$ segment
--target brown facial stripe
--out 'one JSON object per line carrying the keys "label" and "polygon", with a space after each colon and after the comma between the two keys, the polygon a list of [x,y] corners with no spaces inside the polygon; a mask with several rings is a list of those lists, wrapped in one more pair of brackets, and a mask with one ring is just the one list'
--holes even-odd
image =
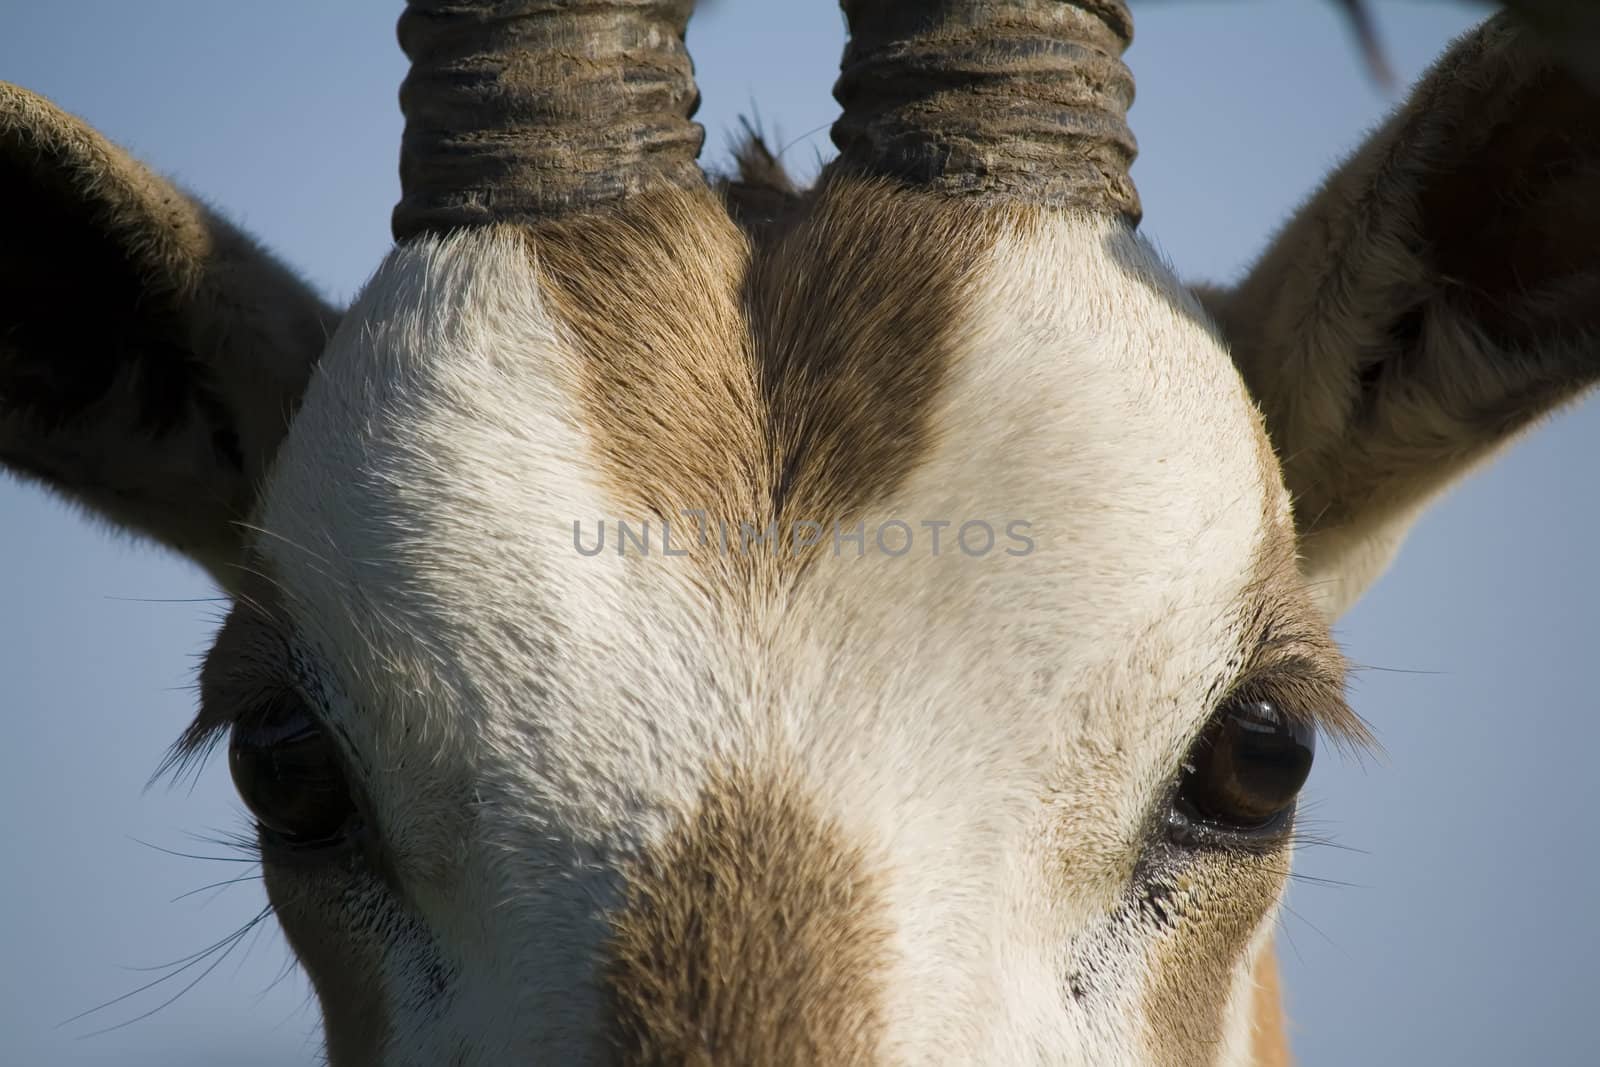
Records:
{"label": "brown facial stripe", "polygon": [[881,1032],[880,987],[888,941],[879,895],[861,853],[782,776],[762,777],[736,772],[712,776],[696,811],[630,872],[625,908],[616,916],[605,983],[614,1003],[621,1060],[630,1067],[753,1064],[767,1065],[870,1064],[877,1060]]}
{"label": "brown facial stripe", "polygon": [[1010,214],[888,184],[837,177],[826,182],[806,215],[758,254],[746,293],[768,419],[770,498],[776,515],[819,522],[849,516],[895,489],[932,443],[929,417],[971,311],[976,274]]}
{"label": "brown facial stripe", "polygon": [[1163,897],[1165,926],[1147,928],[1155,942],[1148,964],[1151,980],[1141,1013],[1151,1062],[1162,1067],[1193,1067],[1216,1063],[1222,1047],[1224,1021],[1240,961],[1260,923],[1280,891],[1289,861],[1286,853],[1257,856],[1238,854],[1217,857],[1192,865]]}
{"label": "brown facial stripe", "polygon": [[1290,1067],[1292,1060],[1287,1034],[1275,945],[1269,943],[1262,951],[1254,970],[1254,992],[1252,1006],[1252,1067]]}
{"label": "brown facial stripe", "polygon": [[686,509],[702,509],[709,515],[753,519],[761,494],[764,454],[757,386],[738,294],[750,259],[748,245],[717,198],[705,191],[668,191],[632,199],[612,211],[541,224],[529,232],[544,294],[554,314],[570,328],[583,360],[582,400],[588,433],[596,445],[610,490],[623,505],[676,521]]}
{"label": "brown facial stripe", "polygon": [[771,521],[841,522],[893,490],[926,450],[932,434],[927,421],[964,318],[971,278],[998,230],[999,212],[882,184],[839,178],[797,205],[797,217],[773,224],[756,250],[711,194],[674,192],[638,198],[609,213],[541,225],[531,231],[532,246],[551,308],[570,328],[583,356],[585,416],[611,490],[627,506],[677,522],[684,510],[700,510],[735,531],[743,522],[764,530]]}
{"label": "brown facial stripe", "polygon": [[[1162,895],[1166,927],[1154,931],[1155,946],[1148,963],[1151,978],[1142,1015],[1152,1062],[1167,1067],[1186,1067],[1217,1062],[1238,967],[1261,923],[1281,892],[1292,860],[1287,848],[1266,855],[1220,854],[1193,862]],[[1346,663],[1310,599],[1297,568],[1292,531],[1274,514],[1265,515],[1264,536],[1238,607],[1239,667],[1231,691],[1257,694],[1306,719],[1322,733],[1352,747],[1371,744],[1370,734],[1343,697]],[[1282,1022],[1275,961],[1269,946],[1251,977],[1271,987],[1252,994],[1252,1054],[1262,1067],[1283,1067],[1290,1062]]]}

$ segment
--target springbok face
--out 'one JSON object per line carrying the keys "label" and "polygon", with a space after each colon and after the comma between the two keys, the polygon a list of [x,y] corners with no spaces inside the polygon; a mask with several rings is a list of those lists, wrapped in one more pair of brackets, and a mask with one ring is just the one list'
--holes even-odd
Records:
{"label": "springbok face", "polygon": [[[0,85],[0,188],[31,203],[0,260],[0,460],[206,565],[236,601],[201,672],[202,708],[175,759],[221,741],[258,830],[271,904],[322,999],[330,1061],[340,1064],[1284,1064],[1270,937],[1314,735],[1359,742],[1328,624],[1379,573],[1417,511],[1448,482],[1600,375],[1600,103],[1531,30],[1502,15],[1453,48],[1391,123],[1331,178],[1237,289],[1191,292],[1137,235],[1122,4],[845,2],[852,35],[839,85],[838,159],[802,194],[751,144],[740,178],[712,186],[699,172],[683,0],[595,6],[412,1],[400,31],[411,61],[396,248],[343,315],[324,306],[237,233],[36,95]],[[89,287],[104,314],[73,314]]]}

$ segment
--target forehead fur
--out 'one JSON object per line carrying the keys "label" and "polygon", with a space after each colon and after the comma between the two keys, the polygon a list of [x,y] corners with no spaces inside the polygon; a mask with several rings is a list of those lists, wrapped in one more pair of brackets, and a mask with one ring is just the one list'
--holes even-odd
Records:
{"label": "forehead fur", "polygon": [[930,442],[929,417],[976,288],[973,272],[997,238],[1005,220],[947,199],[867,183],[835,181],[787,227],[775,227],[753,248],[720,206],[684,193],[651,198],[628,212],[541,225],[529,235],[530,251],[552,314],[571,327],[590,442],[610,494],[629,515],[674,519],[692,511],[735,529],[744,523],[763,531],[770,523],[851,518],[900,483]]}
{"label": "forehead fur", "polygon": [[[866,522],[866,536],[842,547],[882,563],[845,579],[868,591],[885,573],[912,590],[968,553],[949,550],[963,521],[1018,527],[1028,574],[1071,575],[1083,625],[1146,628],[1161,616],[1126,609],[1181,598],[1202,572],[1168,550],[1218,542],[1214,579],[1235,588],[1291,553],[1287,500],[1256,414],[1196,306],[1131,233],[1099,222],[994,211],[838,180],[797,223],[755,252],[710,199],[676,192],[623,214],[403,249],[378,277],[335,345],[265,497],[263,554],[316,577],[317,587],[395,602],[341,601],[324,623],[361,625],[363,640],[475,647],[450,633],[470,612],[419,594],[433,582],[492,588],[515,573],[575,589],[602,573],[625,587],[645,568],[676,576],[723,610],[763,615],[817,556],[841,554],[837,537],[799,546],[793,523],[814,523],[839,536]],[[526,631],[563,629],[561,614],[527,604],[497,622]],[[583,534],[612,522],[612,540],[600,559],[582,550]],[[620,521],[658,524],[632,550],[614,536]],[[682,564],[660,542],[674,520]],[[493,595],[473,607],[493,617],[509,598]],[[504,562],[485,559],[477,546],[500,539]],[[395,649],[395,662],[432,659]]]}
{"label": "forehead fur", "polygon": [[[458,1017],[517,1018],[554,1055],[582,1056],[608,1000],[596,967],[613,953],[637,1049],[670,1042],[649,955],[698,872],[734,877],[718,922],[744,924],[772,897],[771,876],[852,908],[793,919],[818,937],[811,980],[727,952],[774,950],[734,928],[701,931],[705,958],[675,961],[671,974],[768,975],[773,999],[871,986],[881,997],[844,1014],[808,1000],[795,1008],[805,1039],[916,1062],[951,1055],[1014,1063],[1063,1005],[1067,944],[1121,904],[1153,798],[1218,698],[1239,678],[1264,618],[1298,608],[1283,491],[1252,405],[1196,308],[1132,233],[1103,221],[990,210],[837,179],[755,250],[710,197],[676,193],[617,216],[422,241],[397,250],[350,314],[311,388],[266,492],[259,545],[328,715],[375,778],[368,786],[396,879],[435,936]],[[1147,1039],[1113,1010],[1145,996],[1150,954],[1100,950],[1098,1016],[1068,1034],[1085,1056],[1113,1029],[1128,1050]],[[798,841],[792,878],[758,861],[773,844],[748,826],[775,827]],[[773,1020],[744,1017],[730,1047],[768,1048]],[[1232,960],[1243,949],[1233,932],[1202,952]],[[619,551],[618,522],[651,531]],[[797,546],[796,524],[818,527],[820,538]],[[849,1033],[804,1030],[829,1017]]]}

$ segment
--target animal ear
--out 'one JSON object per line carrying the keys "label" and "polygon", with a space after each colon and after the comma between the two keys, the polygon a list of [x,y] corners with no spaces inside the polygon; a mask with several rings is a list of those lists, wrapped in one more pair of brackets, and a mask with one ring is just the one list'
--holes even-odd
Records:
{"label": "animal ear", "polygon": [[243,521],[337,315],[305,286],[245,237],[82,123],[35,94],[0,82],[0,379],[0,465],[54,488],[119,526],[150,537],[202,563],[227,587],[236,583]]}
{"label": "animal ear", "polygon": [[1600,378],[1600,100],[1528,31],[1502,14],[1458,42],[1423,79],[1405,106],[1332,175],[1234,290],[1200,289],[1260,407],[1293,497],[1304,566],[1330,617],[1339,615],[1386,566],[1414,518],[1434,495],[1532,423]]}

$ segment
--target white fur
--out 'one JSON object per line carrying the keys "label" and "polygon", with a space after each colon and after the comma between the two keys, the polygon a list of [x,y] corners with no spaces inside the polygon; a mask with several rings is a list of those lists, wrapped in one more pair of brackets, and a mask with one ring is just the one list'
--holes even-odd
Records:
{"label": "white fur", "polygon": [[[667,562],[580,557],[572,548],[571,520],[615,514],[595,484],[576,410],[576,366],[536,292],[526,254],[516,242],[461,238],[399,250],[373,281],[336,338],[280,459],[264,511],[265,548],[337,697],[328,709],[371,763],[396,770],[370,790],[419,916],[433,929],[442,955],[460,974],[455,1015],[397,1027],[387,1063],[439,1063],[465,1038],[481,1063],[494,1063],[535,1041],[559,1062],[570,1062],[591,1035],[595,1007],[586,969],[602,932],[590,913],[614,897],[609,875],[572,862],[581,848],[630,851],[650,829],[644,803],[687,802],[696,783],[671,752],[648,759],[663,736],[700,751],[722,702],[707,698],[707,672],[716,662],[669,651],[719,648],[701,630]],[[473,828],[442,817],[460,789],[491,805]]]}
{"label": "white fur", "polygon": [[[1031,555],[843,560],[809,580],[788,627],[806,639],[793,658],[806,675],[792,743],[815,754],[811,766],[837,813],[883,843],[902,957],[890,987],[896,1049],[905,1062],[1027,1063],[1037,1056],[1063,1063],[1139,1063],[1139,945],[1104,965],[1122,968],[1126,995],[1096,998],[1105,1014],[1087,1019],[1063,1006],[1064,946],[1111,911],[1126,889],[1151,801],[1212,709],[1201,702],[1238,638],[1224,626],[1262,538],[1266,502],[1288,519],[1275,471],[1262,469],[1252,408],[1233,370],[1188,301],[1143,243],[1109,227],[1061,219],[1035,238],[1003,241],[962,335],[962,357],[934,418],[939,446],[867,527],[890,517],[1030,521],[1039,548]],[[1050,839],[1057,856],[1039,855],[1039,797],[1069,793],[1073,817]],[[1052,883],[1053,862],[1071,863],[1069,884]],[[862,693],[861,678],[880,679],[872,692]]]}
{"label": "white fur", "polygon": [[[575,349],[542,301],[523,244],[487,233],[397,250],[346,318],[309,393],[264,496],[262,548],[284,590],[332,717],[352,742],[405,892],[397,907],[431,932],[432,946],[395,947],[380,976],[393,1027],[385,1064],[434,1063],[577,1062],[593,1055],[599,1008],[589,972],[604,931],[596,912],[617,900],[616,867],[691,808],[709,762],[777,754],[799,767],[814,798],[864,845],[886,889],[894,935],[887,1052],[900,1062],[1137,1064],[1146,1058],[1138,1019],[1150,945],[1094,940],[1128,885],[1143,819],[1210,709],[1201,702],[1238,640],[1225,623],[1263,536],[1264,501],[1283,508],[1274,472],[1262,469],[1255,416],[1231,366],[1190,303],[1142,243],[1120,231],[1062,218],[1037,237],[1001,241],[934,420],[938,444],[897,495],[865,520],[1029,522],[1032,554],[825,557],[781,611],[767,604],[758,635],[736,626],[734,606],[706,593],[691,560],[577,554],[570,523],[634,518],[606,495],[582,420]],[[1064,1003],[1068,947],[1095,942],[1103,989],[1090,1010]],[[421,973],[435,957],[452,971],[448,998],[426,998]]]}

